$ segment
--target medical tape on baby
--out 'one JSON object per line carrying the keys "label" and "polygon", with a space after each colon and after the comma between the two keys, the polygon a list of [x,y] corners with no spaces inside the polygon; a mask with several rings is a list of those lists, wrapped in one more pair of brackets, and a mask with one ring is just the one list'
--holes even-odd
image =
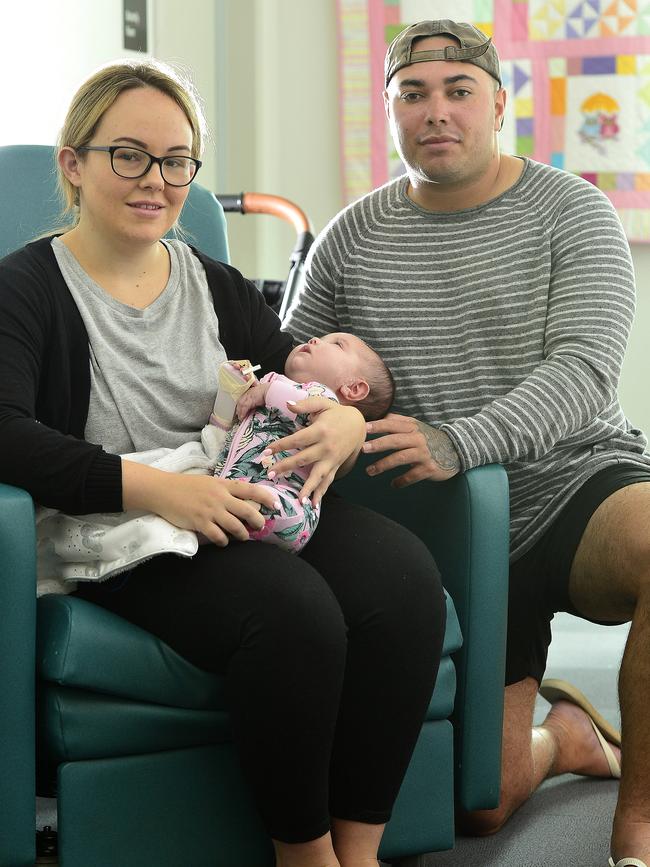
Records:
{"label": "medical tape on baby", "polygon": [[238,362],[227,361],[222,363],[219,368],[218,389],[212,413],[209,422],[225,430],[229,430],[234,422],[237,401],[254,382],[254,378],[246,380],[246,374],[260,368],[260,365],[252,366],[249,360],[236,361]]}
{"label": "medical tape on baby", "polygon": [[256,364],[258,365],[251,366],[244,368],[241,370],[242,374],[246,375],[261,369],[261,364]]}

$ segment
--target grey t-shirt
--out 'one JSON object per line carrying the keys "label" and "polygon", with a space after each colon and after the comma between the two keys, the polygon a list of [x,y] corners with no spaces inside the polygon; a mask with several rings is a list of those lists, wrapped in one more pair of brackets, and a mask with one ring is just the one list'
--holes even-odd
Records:
{"label": "grey t-shirt", "polygon": [[227,358],[219,337],[219,327],[203,266],[185,243],[176,240],[164,241],[171,260],[170,278],[162,293],[146,309],[139,309],[115,300],[84,271],[75,257],[59,238],[53,238],[52,245],[59,267],[83,319],[89,341],[91,385],[89,411],[85,432],[88,441],[102,445],[107,452],[122,454],[165,446],[174,448],[190,440],[198,440],[213,407],[219,364]]}

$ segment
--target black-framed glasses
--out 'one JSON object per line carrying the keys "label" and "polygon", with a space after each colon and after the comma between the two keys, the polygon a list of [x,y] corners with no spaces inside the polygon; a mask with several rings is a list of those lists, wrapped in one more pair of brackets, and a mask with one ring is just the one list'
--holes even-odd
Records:
{"label": "black-framed glasses", "polygon": [[171,186],[181,187],[189,185],[194,179],[202,164],[200,160],[185,156],[177,155],[162,157],[158,157],[138,148],[119,146],[84,146],[76,148],[77,151],[97,151],[110,153],[112,170],[120,177],[132,179],[137,179],[147,174],[153,163],[158,163],[163,180]]}

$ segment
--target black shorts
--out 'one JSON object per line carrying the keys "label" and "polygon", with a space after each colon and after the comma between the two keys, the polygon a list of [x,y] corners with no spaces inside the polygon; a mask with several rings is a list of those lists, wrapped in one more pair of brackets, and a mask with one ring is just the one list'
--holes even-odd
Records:
{"label": "black shorts", "polygon": [[569,595],[569,577],[574,557],[589,520],[601,503],[617,490],[639,482],[650,482],[650,469],[628,464],[616,464],[600,471],[591,477],[570,499],[551,526],[532,548],[510,565],[507,648],[506,657],[506,685],[518,682],[529,676],[541,682],[545,669],[551,637],[551,620],[556,612],[566,612],[583,617],[572,604]]}

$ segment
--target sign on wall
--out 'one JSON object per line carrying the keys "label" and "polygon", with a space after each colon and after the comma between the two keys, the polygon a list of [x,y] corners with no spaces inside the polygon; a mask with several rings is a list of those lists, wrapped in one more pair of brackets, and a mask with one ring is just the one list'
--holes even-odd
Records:
{"label": "sign on wall", "polygon": [[387,45],[402,28],[419,20],[441,18],[470,22],[493,38],[501,59],[504,84],[508,92],[508,108],[501,138],[502,149],[574,172],[600,187],[616,206],[629,240],[650,242],[650,7],[633,0],[453,0],[339,0],[342,162],[346,200],[351,201],[404,170],[387,132],[381,95],[383,88],[383,59]]}
{"label": "sign on wall", "polygon": [[148,35],[147,0],[123,0],[123,48],[139,52],[147,53],[148,49]]}

